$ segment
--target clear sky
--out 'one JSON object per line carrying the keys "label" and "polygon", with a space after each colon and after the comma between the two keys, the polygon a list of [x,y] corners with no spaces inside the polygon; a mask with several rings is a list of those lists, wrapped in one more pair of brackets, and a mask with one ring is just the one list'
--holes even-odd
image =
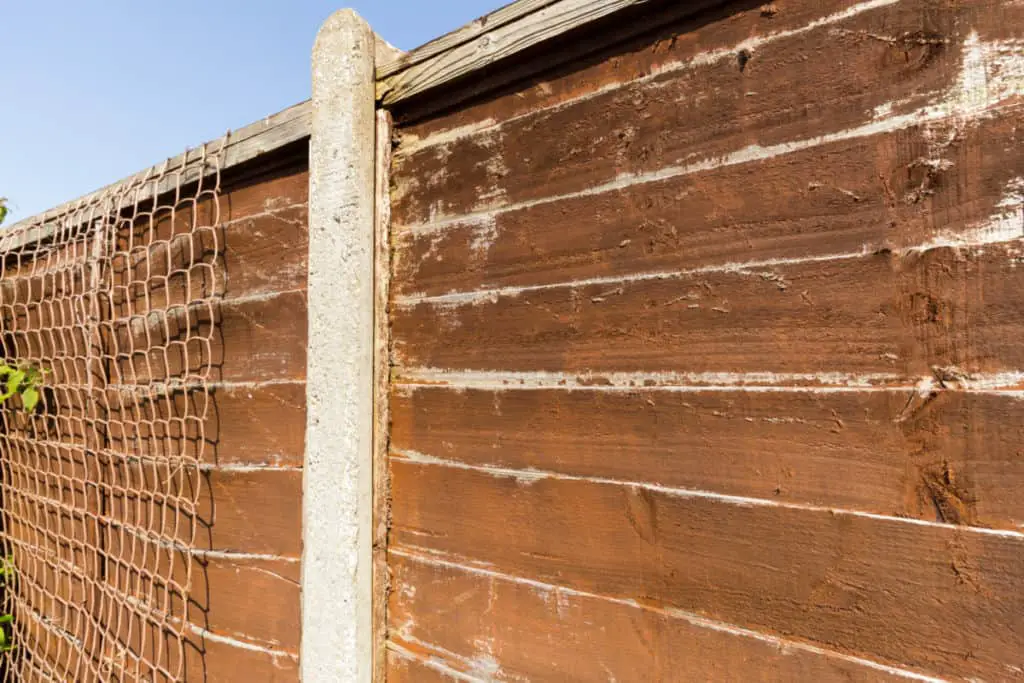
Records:
{"label": "clear sky", "polygon": [[388,42],[407,51],[505,4],[507,0],[0,0],[0,196],[8,196],[12,210],[9,221],[16,221],[109,184],[186,149],[309,98],[311,49],[318,27],[336,9],[353,6]]}

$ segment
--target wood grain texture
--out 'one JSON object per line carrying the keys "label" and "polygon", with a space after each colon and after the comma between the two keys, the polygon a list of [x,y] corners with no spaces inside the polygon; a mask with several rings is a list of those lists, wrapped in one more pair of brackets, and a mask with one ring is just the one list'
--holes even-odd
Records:
{"label": "wood grain texture", "polygon": [[437,657],[429,664],[413,655],[406,652],[397,652],[391,648],[386,654],[386,680],[392,683],[449,683],[466,680],[466,678],[453,671],[444,671],[439,665]]}
{"label": "wood grain texture", "polygon": [[1017,186],[1024,174],[1020,120],[1022,110],[1014,108],[967,128],[943,153],[946,169],[928,180],[921,163],[933,145],[934,131],[925,126],[828,144],[749,165],[734,165],[592,196],[573,198],[499,213],[488,219],[468,219],[437,230],[399,232],[395,247],[395,287],[397,295],[437,295],[455,291],[531,285],[650,272],[684,270],[775,259],[797,259],[834,254],[904,248],[939,239],[986,240],[984,227],[1009,217]]}
{"label": "wood grain texture", "polygon": [[869,392],[784,391],[780,392],[629,390],[463,390],[423,387],[410,392],[397,391],[392,400],[392,445],[396,453],[411,452],[475,465],[630,481],[770,500],[842,508],[935,521],[1014,529],[1024,527],[1024,506],[1016,492],[1024,478],[1020,444],[1024,436],[1024,403],[1018,397],[939,390],[921,397],[916,390]]}
{"label": "wood grain texture", "polygon": [[[669,72],[529,116],[441,145],[395,156],[394,219],[398,226],[418,226],[503,207],[574,193],[672,167],[719,163],[728,154],[790,144],[863,126],[882,126],[879,107],[900,115],[940,101],[969,97],[961,75],[970,54],[965,47],[973,34],[986,41],[1019,38],[1019,30],[1005,23],[1015,9],[979,12],[977,6],[936,6],[928,0],[908,0],[757,47],[741,67],[735,55],[700,62],[691,69]],[[828,56],[842,53],[839,61]]]}
{"label": "wood grain texture", "polygon": [[395,67],[386,67],[378,72],[377,97],[386,107],[477,71],[532,47],[566,34],[575,29],[619,11],[648,2],[644,0],[522,0],[441,39],[438,46],[430,44],[411,52]]}
{"label": "wood grain texture", "polygon": [[300,556],[302,544],[301,503],[302,495],[302,472],[294,470],[261,469],[257,470],[212,470],[205,473],[197,513],[198,525],[195,547],[199,549],[285,556],[293,560]]}
{"label": "wood grain texture", "polygon": [[1024,598],[1018,588],[1024,572],[1023,539],[814,510],[729,504],[707,498],[680,496],[649,488],[560,479],[523,479],[443,466],[424,466],[392,459],[393,509],[392,546],[478,563],[499,572],[664,609],[676,608],[739,626],[812,642],[849,654],[952,676],[998,678],[1022,664]]}
{"label": "wood grain texture", "polygon": [[[752,39],[773,40],[808,27],[813,23],[862,5],[848,0],[790,0],[773,15],[767,16],[761,12],[762,2],[746,0],[727,0],[682,18],[671,17],[658,28],[654,22],[648,23],[646,34],[621,42],[609,41],[588,58],[572,60],[562,65],[550,64],[550,68],[507,87],[430,117],[409,122],[403,121],[399,111],[398,130],[403,145],[429,145],[438,133],[443,139],[456,131],[467,131],[501,124],[509,119],[564,105],[575,99],[589,97],[641,77],[649,77],[658,72],[682,68],[695,59],[706,59],[709,55],[728,54],[733,58],[743,45]],[[663,16],[661,12],[650,12],[655,17]],[[669,7],[669,12],[678,11],[678,7]]]}
{"label": "wood grain texture", "polygon": [[298,655],[300,636],[299,609],[300,577],[299,562],[213,555],[208,557],[199,556],[194,561],[193,587],[190,593],[190,620],[210,633],[269,648]]}
{"label": "wood grain texture", "polygon": [[[901,681],[902,676],[799,644],[741,630],[651,606],[614,601],[476,570],[400,555],[392,555],[395,589],[391,597],[393,639],[405,649],[421,652],[466,675],[500,681],[699,681]],[[405,660],[396,657],[392,670],[402,671]]]}
{"label": "wood grain texture", "polygon": [[962,372],[1000,372],[1024,367],[1024,359],[1018,344],[1022,270],[1016,267],[1015,245],[972,251],[947,248],[901,255],[883,252],[865,257],[770,266],[760,269],[697,273],[654,279],[557,287],[489,295],[470,301],[424,303],[395,309],[393,324],[395,359],[402,366],[476,370],[535,370],[569,372],[805,372],[893,373],[906,378],[932,377],[935,367],[957,366]]}
{"label": "wood grain texture", "polygon": [[213,636],[206,637],[201,633],[193,633],[186,648],[184,683],[234,683],[239,680],[254,683],[299,683],[298,659],[294,654],[270,650],[253,649],[242,643],[226,642]]}
{"label": "wood grain texture", "polygon": [[557,3],[562,0],[517,0],[408,52],[399,55],[394,59],[386,61],[379,61],[376,71],[376,77],[379,81],[411,67],[422,63],[443,53],[489,33],[521,20],[543,8]]}
{"label": "wood grain texture", "polygon": [[113,351],[118,357],[112,383],[118,385],[164,381],[168,378],[194,380],[204,373],[208,380],[234,382],[280,380],[305,380],[306,325],[306,291],[300,290],[274,295],[224,301],[218,305],[196,307],[187,310],[179,308],[147,318],[148,326],[139,325],[140,317],[116,319],[109,324],[111,336],[117,341]]}

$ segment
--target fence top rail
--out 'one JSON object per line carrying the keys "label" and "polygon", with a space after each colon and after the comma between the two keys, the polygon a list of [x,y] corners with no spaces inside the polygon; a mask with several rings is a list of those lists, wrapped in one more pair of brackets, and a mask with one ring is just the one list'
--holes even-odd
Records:
{"label": "fence top rail", "polygon": [[[376,94],[380,106],[390,107],[479,71],[493,64],[615,13],[649,3],[654,0],[518,0],[404,54],[380,40],[377,46]],[[0,247],[0,255],[33,242],[46,239],[53,231],[52,224],[91,204],[114,189],[160,173],[173,175],[177,172],[198,173],[202,165],[193,165],[204,149],[224,145],[220,170],[236,166],[310,136],[311,106],[308,100],[227,134],[223,139],[202,145],[86,195],[12,224],[3,230],[8,237]],[[132,200],[142,201],[164,191],[160,183],[151,183],[141,196],[136,192]]]}

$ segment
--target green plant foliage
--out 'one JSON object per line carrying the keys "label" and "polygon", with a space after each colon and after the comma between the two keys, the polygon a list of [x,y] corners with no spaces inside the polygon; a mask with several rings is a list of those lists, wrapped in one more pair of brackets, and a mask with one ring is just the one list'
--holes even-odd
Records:
{"label": "green plant foliage", "polygon": [[9,210],[6,204],[7,200],[5,197],[0,197],[0,224],[2,224],[6,218]]}
{"label": "green plant foliage", "polygon": [[40,393],[45,371],[31,367],[16,367],[0,362],[0,404],[16,395],[20,396],[24,409],[28,412],[34,411],[40,401]]}
{"label": "green plant foliage", "polygon": [[[9,614],[4,614],[0,616],[0,653],[6,653],[11,651],[14,647],[9,631],[13,626],[13,615]],[[8,556],[2,560],[2,567],[0,567],[0,578],[5,586],[13,582],[15,575],[14,556]]]}

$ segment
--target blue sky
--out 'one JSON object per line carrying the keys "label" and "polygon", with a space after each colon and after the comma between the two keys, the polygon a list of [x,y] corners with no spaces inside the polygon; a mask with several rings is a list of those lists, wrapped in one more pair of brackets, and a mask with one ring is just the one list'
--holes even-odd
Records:
{"label": "blue sky", "polygon": [[309,55],[319,25],[336,9],[353,6],[388,42],[408,50],[507,3],[503,0],[29,0],[2,2],[0,46],[0,84],[4,93],[0,111],[0,195],[10,198],[13,222],[75,198],[196,145],[309,97]]}

